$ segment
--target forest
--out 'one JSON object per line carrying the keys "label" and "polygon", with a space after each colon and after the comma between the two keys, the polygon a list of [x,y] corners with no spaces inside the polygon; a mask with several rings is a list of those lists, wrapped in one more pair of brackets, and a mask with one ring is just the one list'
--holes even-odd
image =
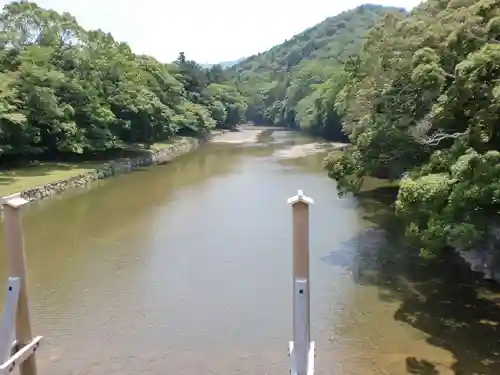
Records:
{"label": "forest", "polygon": [[489,0],[429,0],[416,8],[407,16],[396,13],[389,14],[369,32],[361,53],[351,58],[344,68],[347,79],[336,97],[334,107],[343,124],[343,128],[352,146],[339,155],[331,154],[324,163],[331,177],[336,180],[341,193],[358,192],[366,176],[375,176],[397,181],[399,186],[395,209],[406,225],[406,236],[419,244],[423,255],[434,256],[442,249],[452,247],[466,250],[497,238],[500,191],[500,135],[494,130],[499,118],[500,78],[500,10],[497,2]]}
{"label": "forest", "polygon": [[279,45],[224,68],[220,65],[203,67],[180,52],[177,61],[165,64],[149,56],[136,55],[126,43],[115,41],[111,35],[100,30],[84,30],[70,14],[60,14],[28,2],[12,3],[3,8],[0,21],[0,160],[11,158],[33,159],[63,154],[85,154],[125,148],[132,144],[150,145],[177,135],[205,133],[215,128],[230,128],[244,121],[301,129],[331,140],[349,142],[345,151],[330,153],[324,163],[329,176],[336,180],[340,194],[358,193],[367,176],[393,180],[398,187],[395,210],[406,226],[406,235],[420,246],[423,255],[431,256],[448,247],[468,249],[497,235],[499,226],[498,204],[500,200],[500,136],[495,130],[500,114],[500,7],[495,0],[428,0],[410,11],[374,5],[364,5],[329,18]]}
{"label": "forest", "polygon": [[495,0],[427,0],[408,13],[399,9],[365,5],[331,18],[281,45],[238,64],[230,69],[236,74],[235,85],[249,98],[247,116],[255,121],[297,127],[337,141],[348,141],[349,147],[342,152],[333,152],[323,162],[330,177],[337,181],[339,194],[358,193],[367,177],[387,179],[397,184],[396,213],[405,224],[407,237],[417,243],[423,256],[436,256],[440,250],[448,248],[468,249],[498,242],[500,187],[500,134],[494,129],[500,118],[500,6]]}
{"label": "forest", "polygon": [[93,154],[126,147],[132,144],[140,144],[146,147],[158,141],[166,140],[177,134],[203,133],[215,128],[230,128],[243,119],[246,111],[246,99],[229,82],[221,66],[215,65],[206,70],[194,61],[190,60],[181,52],[177,61],[167,64],[159,62],[153,57],[136,55],[126,43],[116,41],[113,36],[100,30],[84,30],[70,14],[44,9],[31,2],[14,2],[5,6],[0,16],[0,160],[50,158],[67,154]]}
{"label": "forest", "polygon": [[405,13],[403,9],[392,8],[375,5],[364,5],[329,18],[317,25],[297,35],[280,45],[274,47],[267,51],[251,57],[231,67],[228,71],[233,77],[234,84],[248,99],[247,119],[259,124],[270,124],[302,129],[326,138],[347,140],[342,130],[341,122],[333,108],[336,93],[347,79],[343,68],[351,56],[355,56],[361,51],[366,33],[387,14],[393,12]]}

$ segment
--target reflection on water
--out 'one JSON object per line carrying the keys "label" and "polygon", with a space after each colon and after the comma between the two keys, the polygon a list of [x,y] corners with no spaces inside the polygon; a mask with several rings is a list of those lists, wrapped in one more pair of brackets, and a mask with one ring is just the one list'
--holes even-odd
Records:
{"label": "reflection on water", "polygon": [[[323,154],[314,154],[304,158],[285,159],[274,157],[276,151],[312,141],[285,130],[264,134],[258,145],[210,145],[167,164],[94,184],[89,190],[74,191],[56,199],[35,204],[24,215],[35,332],[48,338],[38,356],[42,374],[186,374],[285,374],[288,370],[287,343],[291,336],[291,217],[286,201],[300,187],[317,202],[311,209],[311,289],[313,337],[317,343],[317,374],[357,375],[362,374],[493,374],[499,365],[498,312],[497,295],[491,286],[479,281],[455,258],[424,262],[404,245],[389,207],[394,195],[390,189],[368,189],[358,198],[337,198],[335,183],[326,177],[321,165]],[[4,248],[0,248],[0,261],[4,262]]]}
{"label": "reflection on water", "polygon": [[343,373],[392,374],[408,373],[425,375],[446,374],[497,374],[500,363],[500,348],[498,327],[500,314],[500,288],[482,280],[470,271],[461,259],[452,254],[445,254],[439,259],[430,262],[419,258],[416,252],[404,245],[399,224],[393,216],[389,206],[393,199],[394,189],[380,188],[362,194],[358,202],[362,219],[367,222],[367,226],[345,242],[339,243],[333,251],[323,257],[323,261],[334,267],[348,270],[359,295],[345,311],[336,332],[338,341],[347,338],[354,343],[342,359],[344,363]]}

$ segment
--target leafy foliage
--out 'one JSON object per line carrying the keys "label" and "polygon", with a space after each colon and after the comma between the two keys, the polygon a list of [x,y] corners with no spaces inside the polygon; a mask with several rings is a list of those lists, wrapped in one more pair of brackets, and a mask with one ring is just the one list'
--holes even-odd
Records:
{"label": "leafy foliage", "polygon": [[290,127],[299,127],[332,139],[345,139],[340,120],[333,105],[337,95],[342,88],[345,75],[342,69],[344,64],[350,56],[358,53],[362,47],[364,35],[384,15],[398,9],[372,5],[364,5],[330,18],[266,52],[251,57],[233,66],[229,70],[233,75],[236,86],[248,96],[249,100],[247,118],[257,123],[282,125]]}
{"label": "leafy foliage", "polygon": [[500,114],[499,100],[500,96],[500,9],[497,2],[490,0],[429,0],[413,10],[408,16],[396,13],[389,14],[371,30],[361,51],[343,68],[350,76],[336,98],[335,105],[351,144],[340,156],[332,154],[324,161],[330,176],[337,180],[340,193],[356,192],[365,176],[387,177],[401,182],[395,210],[407,223],[407,235],[419,243],[424,254],[433,255],[440,249],[449,246],[467,249],[477,245],[498,228],[500,183],[500,133],[496,130]]}
{"label": "leafy foliage", "polygon": [[0,158],[20,156],[31,158],[42,155],[54,155],[62,153],[83,153],[122,148],[131,143],[152,144],[188,130],[192,132],[205,132],[215,127],[230,127],[241,121],[246,110],[246,99],[232,86],[218,64],[205,69],[181,54],[174,64],[163,64],[151,57],[135,55],[127,44],[118,42],[110,35],[99,30],[91,31],[82,29],[70,14],[46,10],[31,2],[14,2],[5,6],[0,16]]}

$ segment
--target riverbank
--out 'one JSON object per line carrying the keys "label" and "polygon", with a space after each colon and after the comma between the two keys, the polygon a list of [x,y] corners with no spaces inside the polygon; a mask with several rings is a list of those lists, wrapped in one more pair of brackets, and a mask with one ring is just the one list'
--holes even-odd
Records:
{"label": "riverbank", "polygon": [[[70,189],[86,186],[93,181],[108,178],[149,166],[168,162],[179,156],[195,149],[205,142],[232,144],[257,143],[264,131],[282,129],[274,127],[248,126],[243,125],[232,131],[228,130],[222,130],[212,131],[207,137],[177,137],[167,142],[153,145],[149,150],[144,149],[131,152],[131,156],[108,160],[88,161],[77,163],[41,163],[27,167],[0,172],[0,197],[18,193],[27,200],[32,201],[46,199]],[[343,149],[345,144],[328,142],[324,143],[315,142],[296,145],[290,149],[278,151],[279,157],[286,158],[298,158],[315,153]]]}
{"label": "riverbank", "polygon": [[[118,159],[101,162],[65,163],[50,163],[28,168],[0,173],[0,196],[20,193],[22,197],[30,201],[46,199],[70,189],[86,186],[93,181],[114,177],[121,174],[132,172],[141,168],[153,165],[166,163],[179,156],[198,148],[201,144],[213,141],[231,143],[232,138],[226,139],[224,134],[234,134],[226,130],[213,131],[206,137],[178,137],[169,142],[154,146],[149,150],[145,150],[134,157],[123,157]],[[241,139],[258,136],[255,130],[240,129],[237,133]]]}

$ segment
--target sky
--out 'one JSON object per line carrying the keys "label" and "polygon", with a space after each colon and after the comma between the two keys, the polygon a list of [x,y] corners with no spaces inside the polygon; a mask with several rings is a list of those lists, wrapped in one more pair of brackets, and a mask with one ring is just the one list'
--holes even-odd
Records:
{"label": "sky", "polygon": [[[116,40],[127,42],[136,53],[152,55],[162,62],[174,61],[182,50],[187,58],[195,60],[200,63],[214,63],[234,60],[264,51],[274,46],[329,17],[367,2],[358,0],[157,0],[34,0],[40,7],[53,9],[59,12],[69,12],[74,16],[80,25],[87,29],[101,29],[112,34]],[[403,7],[409,10],[420,2],[420,0],[377,0],[377,4]],[[1,7],[11,1],[0,0]]]}

